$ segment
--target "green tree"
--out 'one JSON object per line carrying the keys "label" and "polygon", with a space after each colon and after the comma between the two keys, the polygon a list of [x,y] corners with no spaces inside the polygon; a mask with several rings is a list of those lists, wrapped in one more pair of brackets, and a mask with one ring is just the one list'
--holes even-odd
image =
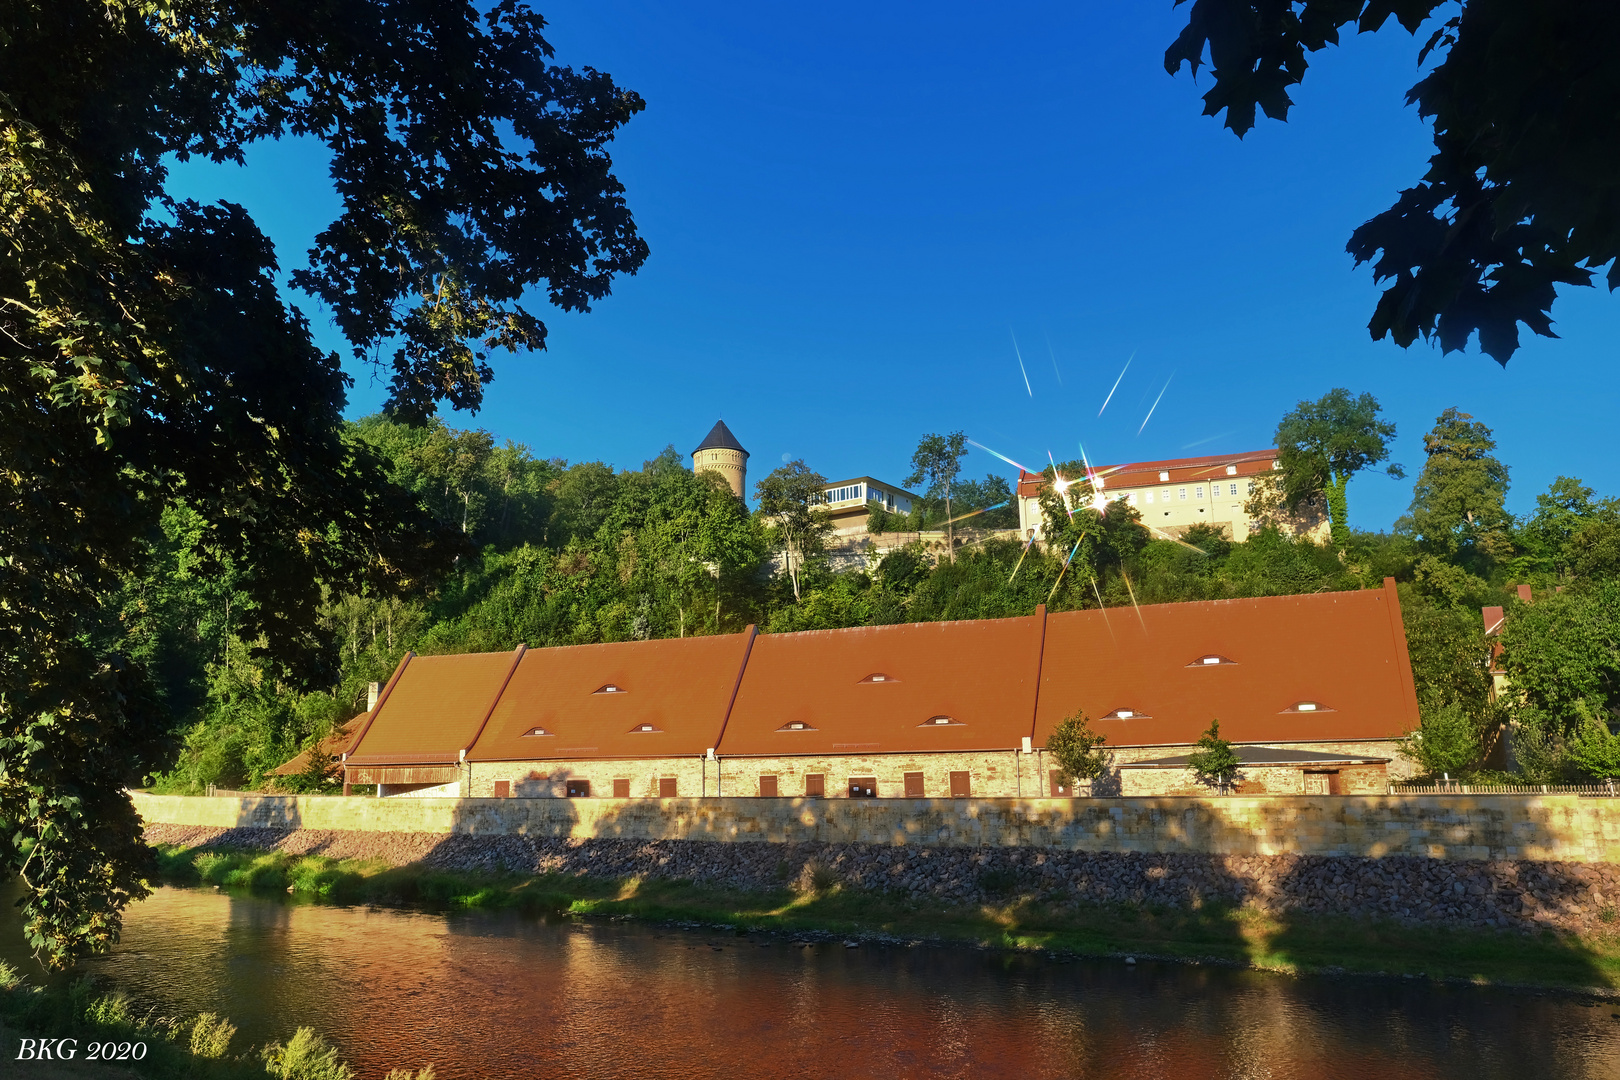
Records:
{"label": "green tree", "polygon": [[908,487],[926,483],[926,498],[943,501],[945,506],[945,527],[947,535],[947,549],[951,560],[955,561],[954,531],[951,486],[960,472],[962,459],[966,453],[966,438],[964,432],[958,431],[948,435],[928,434],[921,439],[912,459],[913,471],[904,482]]}
{"label": "green tree", "polygon": [[1435,777],[1449,775],[1454,778],[1464,775],[1479,765],[1483,752],[1482,730],[1477,716],[1459,702],[1444,702],[1424,709],[1419,727],[1408,733],[1398,746],[1402,754],[1419,765],[1426,776]]}
{"label": "green tree", "polygon": [[1566,757],[1570,764],[1595,780],[1620,780],[1620,735],[1611,730],[1609,714],[1604,710],[1594,708],[1581,701],[1577,708],[1579,722],[1567,744]]}
{"label": "green tree", "polygon": [[[1292,511],[1320,496],[1327,501],[1334,545],[1342,549],[1349,539],[1346,487],[1352,475],[1389,458],[1389,442],[1395,437],[1396,424],[1377,419],[1381,408],[1369,392],[1353,398],[1347,389],[1335,388],[1315,402],[1302,401],[1280,421],[1275,436],[1285,504]],[[1396,479],[1404,475],[1399,465],[1389,465],[1387,473]]]}
{"label": "green tree", "polygon": [[347,439],[341,417],[348,382],[335,357],[314,347],[304,317],[282,300],[273,249],[241,206],[176,200],[166,192],[168,162],[196,156],[240,162],[252,141],[299,135],[325,144],[342,207],[291,282],[323,303],[359,357],[390,355],[392,411],[423,418],[439,400],[475,406],[489,377],[488,350],[539,348],[546,329],[522,302],[532,288],[566,309],[584,309],[646,258],[605,151],[610,136],[643,105],[604,74],[554,67],[538,15],[509,0],[481,14],[469,3],[423,6],[385,0],[331,6],[64,0],[8,5],[0,16],[0,287],[0,731],[0,862],[24,880],[27,937],[54,964],[117,939],[123,905],[144,892],[147,853],[126,791],[171,757],[170,720],[106,607],[152,552],[165,507],[181,501],[201,517],[198,573],[228,566],[245,601],[232,633],[298,682],[329,677],[332,655],[318,619],[323,590],[403,591],[457,551],[383,474],[372,451]]}
{"label": "green tree", "polygon": [[[1394,205],[1355,230],[1347,247],[1358,263],[1373,262],[1376,280],[1389,282],[1368,325],[1375,340],[1389,336],[1401,346],[1436,337],[1444,351],[1463,349],[1477,330],[1481,349],[1504,365],[1519,346],[1518,324],[1552,337],[1550,313],[1558,284],[1588,285],[1605,265],[1610,289],[1620,286],[1620,220],[1611,209],[1620,198],[1620,74],[1611,58],[1620,33],[1620,6],[1598,0],[1469,0],[1432,32],[1418,53],[1419,65],[1432,55],[1441,59],[1406,95],[1433,127],[1435,152],[1418,184],[1401,192]],[[1254,124],[1257,107],[1274,120],[1287,120],[1292,103],[1289,90],[1305,78],[1309,54],[1338,43],[1342,29],[1376,32],[1393,16],[1413,35],[1445,7],[1440,0],[1200,0],[1191,6],[1188,25],[1165,53],[1165,68],[1173,75],[1185,64],[1196,74],[1207,52],[1214,81],[1203,98],[1206,116],[1226,112],[1225,125],[1241,137]]]}
{"label": "green tree", "polygon": [[1103,774],[1108,764],[1107,755],[1098,749],[1106,740],[1105,736],[1096,733],[1089,727],[1089,718],[1080,710],[1055,724],[1044,747],[1052,754],[1065,778],[1074,779],[1094,780]]}
{"label": "green tree", "polygon": [[1456,560],[1477,563],[1495,557],[1505,557],[1509,551],[1512,520],[1505,508],[1509,469],[1492,454],[1496,445],[1489,427],[1454,408],[1448,408],[1437,419],[1434,427],[1425,437],[1426,461],[1417,479],[1406,525],[1425,547]]}
{"label": "green tree", "polygon": [[1513,538],[1518,554],[1513,563],[1513,572],[1521,578],[1537,575],[1564,578],[1569,575],[1569,545],[1572,537],[1592,520],[1597,510],[1592,500],[1595,491],[1574,477],[1558,476],[1546,492],[1538,495],[1535,511],[1519,523]]}
{"label": "green tree", "polygon": [[823,551],[832,528],[828,511],[820,504],[827,482],[824,476],[812,471],[801,458],[781,466],[755,485],[758,511],[767,524],[770,541],[781,552],[796,602],[801,598],[801,577],[805,563]]}
{"label": "green tree", "polygon": [[1011,488],[1005,477],[988,472],[983,480],[958,481],[952,489],[955,506],[963,514],[975,511],[988,510],[971,519],[971,524],[978,528],[1002,530],[1016,528],[1018,524],[1018,513]]}
{"label": "green tree", "polygon": [[1213,719],[1209,728],[1201,735],[1196,744],[1197,749],[1189,756],[1187,769],[1201,782],[1224,790],[1234,782],[1237,771],[1241,763],[1231,743],[1221,738],[1219,734],[1219,719]]}
{"label": "green tree", "polygon": [[1608,580],[1586,588],[1545,595],[1531,605],[1513,605],[1500,635],[1503,648],[1501,662],[1514,688],[1532,705],[1550,715],[1566,732],[1575,722],[1578,702],[1605,709],[1620,696],[1620,580]]}

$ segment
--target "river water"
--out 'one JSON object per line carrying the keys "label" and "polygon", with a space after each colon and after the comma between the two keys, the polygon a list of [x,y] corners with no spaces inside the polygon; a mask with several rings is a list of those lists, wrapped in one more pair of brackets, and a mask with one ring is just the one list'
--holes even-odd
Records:
{"label": "river water", "polygon": [[[305,904],[166,887],[129,911],[123,943],[85,968],[171,1015],[213,1010],[233,1018],[244,1040],[261,1044],[309,1024],[334,1041],[363,1078],[433,1063],[441,1077],[641,1078],[1087,1078],[1091,1080],[1238,1078],[1620,1078],[1620,1003],[1591,1007],[1590,999],[1395,980],[1306,978],[1148,962],[1078,961],[943,948],[820,943],[805,947],[780,938],[619,922],[546,922],[513,913],[439,914]],[[0,937],[0,957],[20,966],[27,957],[10,912]]]}

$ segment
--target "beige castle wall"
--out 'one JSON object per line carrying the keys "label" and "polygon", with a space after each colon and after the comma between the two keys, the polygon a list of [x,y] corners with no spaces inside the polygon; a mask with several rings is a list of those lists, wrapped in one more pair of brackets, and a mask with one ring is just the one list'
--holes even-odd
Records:
{"label": "beige castle wall", "polygon": [[818,799],[788,798],[630,799],[391,799],[321,796],[189,797],[135,793],[136,808],[147,821],[180,825],[320,830],[521,835],[552,838],[863,843],[941,847],[981,846],[1042,847],[1075,851],[1184,852],[1239,855],[1302,854],[1366,856],[1410,855],[1446,859],[1521,859],[1620,863],[1620,799],[1565,796],[1313,796],[1039,799]]}
{"label": "beige castle wall", "polygon": [[717,472],[725,479],[735,495],[740,498],[745,498],[746,480],[746,455],[739,451],[721,448],[711,448],[693,453],[693,473],[707,470]]}

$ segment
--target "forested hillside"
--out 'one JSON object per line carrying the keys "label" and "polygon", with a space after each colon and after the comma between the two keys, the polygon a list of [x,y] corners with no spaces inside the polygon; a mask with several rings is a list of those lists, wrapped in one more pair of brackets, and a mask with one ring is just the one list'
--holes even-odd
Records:
{"label": "forested hillside", "polygon": [[[768,632],[1025,614],[1044,601],[1054,610],[1379,587],[1387,575],[1398,579],[1425,722],[1410,751],[1437,773],[1465,774],[1478,767],[1492,728],[1505,720],[1520,724],[1525,768],[1539,779],[1601,774],[1606,767],[1590,753],[1620,697],[1620,504],[1561,477],[1522,521],[1503,509],[1507,476],[1484,426],[1448,412],[1428,438],[1429,459],[1416,483],[1412,511],[1387,533],[1351,532],[1341,550],[1265,528],[1241,544],[1196,528],[1180,542],[1153,538],[1123,502],[1069,517],[1049,499],[1048,530],[1061,541],[1045,552],[987,532],[967,533],[953,563],[915,544],[836,572],[812,546],[802,565],[799,600],[774,557],[783,540],[767,514],[749,512],[713,474],[694,475],[672,447],[634,470],[537,458],[528,448],[435,421],[417,428],[374,416],[349,426],[348,438],[376,455],[391,480],[415,495],[454,552],[449,571],[397,597],[332,592],[319,613],[330,666],[314,683],[301,683],[236,631],[246,599],[229,575],[196,574],[191,554],[203,523],[181,504],[169,508],[150,574],[129,582],[118,606],[185,737],[174,770],[155,780],[169,790],[262,785],[271,769],[364,708],[368,682],[386,679],[406,650],[429,654],[737,632],[751,622]],[[1509,606],[1506,664],[1528,697],[1512,709],[1492,703],[1481,606]],[[961,513],[999,494],[989,482],[966,487],[952,512]],[[1520,611],[1515,583],[1532,583],[1537,602]],[[944,517],[931,499],[910,525]],[[311,776],[281,786],[318,784]]]}

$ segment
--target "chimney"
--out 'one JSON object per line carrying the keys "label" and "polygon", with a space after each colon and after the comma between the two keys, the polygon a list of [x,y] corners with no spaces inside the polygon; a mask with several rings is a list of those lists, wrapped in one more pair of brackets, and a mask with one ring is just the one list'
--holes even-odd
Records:
{"label": "chimney", "polygon": [[367,713],[372,712],[376,709],[380,693],[380,682],[373,681],[369,683],[368,690],[368,700]]}
{"label": "chimney", "polygon": [[1520,601],[1526,604],[1532,603],[1532,587],[1528,584],[1519,584],[1517,587],[1517,594]]}

